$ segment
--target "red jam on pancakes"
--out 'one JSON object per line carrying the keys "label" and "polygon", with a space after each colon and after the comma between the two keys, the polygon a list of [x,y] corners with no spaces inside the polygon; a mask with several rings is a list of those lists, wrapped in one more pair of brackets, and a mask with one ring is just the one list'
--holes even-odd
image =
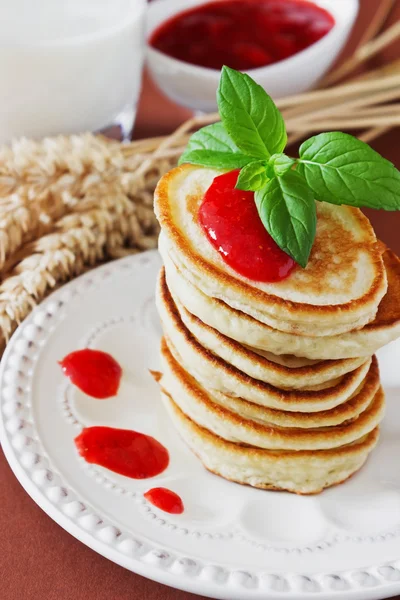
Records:
{"label": "red jam on pancakes", "polygon": [[169,489],[160,487],[161,488],[154,488],[145,493],[144,496],[149,502],[161,510],[168,513],[173,514],[180,514],[184,512],[184,506],[182,500],[179,495]]}
{"label": "red jam on pancakes", "polygon": [[135,479],[145,479],[161,474],[169,465],[169,454],[166,448],[153,437],[135,431],[101,426],[86,427],[74,440],[79,453],[87,462],[99,465],[119,474]]}
{"label": "red jam on pancakes", "polygon": [[321,7],[306,0],[219,0],[202,4],[182,12],[163,22],[153,33],[149,41],[152,47],[173,58],[196,65],[219,70],[225,65],[241,71],[266,66],[287,58],[305,49],[323,37],[331,30],[335,23],[331,14]]}
{"label": "red jam on pancakes", "polygon": [[235,189],[239,171],[235,170],[215,178],[205,195],[199,210],[199,221],[209,240],[214,247],[221,255],[224,261],[238,273],[251,280],[262,282],[277,282],[287,278],[296,265],[295,261],[280,249],[265,229],[260,219],[254,199],[254,193]]}
{"label": "red jam on pancakes", "polygon": [[104,399],[112,397],[116,395],[118,391],[122,374],[122,369],[115,359],[109,354],[101,351],[89,349],[84,349],[70,353],[59,363],[64,373],[71,381],[75,385],[82,391],[93,398]]}

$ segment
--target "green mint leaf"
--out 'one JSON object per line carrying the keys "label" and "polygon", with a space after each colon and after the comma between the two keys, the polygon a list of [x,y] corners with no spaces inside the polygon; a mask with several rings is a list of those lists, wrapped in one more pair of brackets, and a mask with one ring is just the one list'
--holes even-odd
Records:
{"label": "green mint leaf", "polygon": [[281,176],[292,168],[296,161],[290,157],[282,153],[278,153],[271,156],[268,163],[271,168],[273,173],[277,176]]}
{"label": "green mint leaf", "polygon": [[285,125],[281,114],[268,94],[247,75],[226,67],[223,67],[217,95],[218,108],[222,123],[236,145],[243,153],[258,159],[268,159],[272,154],[280,152],[285,148],[287,141]]}
{"label": "green mint leaf", "polygon": [[343,204],[358,207],[382,208],[389,211],[400,209],[400,174],[394,165],[377,153],[367,144],[348,134],[337,132],[329,132],[314,136],[302,144],[299,151],[300,157],[297,170],[303,174],[309,186],[318,200],[338,205]]}
{"label": "green mint leaf", "polygon": [[265,186],[269,179],[267,175],[267,163],[264,161],[255,161],[243,167],[240,172],[236,186],[237,189],[248,191],[256,191]]}
{"label": "green mint leaf", "polygon": [[199,165],[212,168],[227,169],[234,169],[241,168],[254,160],[249,156],[244,155],[237,147],[224,128],[223,123],[218,123],[203,128],[192,135],[185,151],[179,160],[179,164],[188,163]]}
{"label": "green mint leaf", "polygon": [[307,265],[308,260],[316,234],[316,204],[312,192],[301,175],[291,169],[282,176],[270,180],[263,189],[256,192],[255,197],[257,208],[261,219],[266,229],[281,249],[303,267]]}

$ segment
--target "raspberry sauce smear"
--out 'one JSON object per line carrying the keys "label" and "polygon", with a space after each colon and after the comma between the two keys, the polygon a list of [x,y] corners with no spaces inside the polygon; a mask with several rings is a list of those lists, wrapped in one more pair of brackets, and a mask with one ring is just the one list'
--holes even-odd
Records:
{"label": "raspberry sauce smear", "polygon": [[240,170],[236,170],[216,177],[205,195],[198,214],[200,224],[214,248],[219,252],[225,262],[239,274],[254,281],[270,283],[282,281],[290,275],[296,265],[295,261],[280,249],[264,227],[258,213],[254,198],[254,193],[235,189]]}
{"label": "raspberry sauce smear", "polygon": [[85,427],[75,439],[75,445],[80,455],[89,463],[96,464],[119,474],[135,479],[145,479],[153,477],[163,472],[169,466],[169,454],[167,450],[162,444],[152,437],[136,431],[102,426]]}
{"label": "raspberry sauce smear", "polygon": [[59,363],[64,373],[71,381],[75,385],[82,391],[93,398],[100,399],[106,399],[115,396],[118,391],[122,374],[122,368],[114,358],[109,354],[102,351],[85,348],[70,353]]}
{"label": "raspberry sauce smear", "polygon": [[172,491],[167,488],[160,487],[158,488],[153,488],[146,492],[144,496],[149,502],[161,510],[167,513],[172,514],[182,514],[184,511],[184,506],[182,500],[179,495]]}

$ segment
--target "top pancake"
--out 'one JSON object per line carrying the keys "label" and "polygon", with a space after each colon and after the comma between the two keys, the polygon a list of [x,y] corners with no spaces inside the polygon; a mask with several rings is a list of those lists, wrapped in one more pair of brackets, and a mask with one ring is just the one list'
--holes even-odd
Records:
{"label": "top pancake", "polygon": [[358,209],[321,203],[317,204],[318,216],[317,235],[307,269],[298,268],[285,280],[277,283],[259,283],[244,278],[228,266],[207,239],[198,222],[197,214],[204,195],[214,179],[221,172],[184,165],[171,171],[160,180],[155,195],[155,210],[164,234],[164,249],[185,277],[209,297],[216,298],[235,308],[276,329],[300,335],[322,336],[342,333],[361,327],[374,319],[379,303],[388,288],[380,249],[369,221]]}
{"label": "top pancake", "polygon": [[232,308],[220,300],[208,297],[182,277],[168,257],[164,257],[168,287],[174,298],[192,314],[208,325],[229,338],[251,347],[279,355],[291,354],[313,360],[369,357],[382,347],[400,336],[400,260],[391,250],[385,249],[383,257],[388,280],[388,290],[380,304],[374,321],[362,328],[345,334],[323,337],[301,336],[276,330],[258,321],[241,311]]}

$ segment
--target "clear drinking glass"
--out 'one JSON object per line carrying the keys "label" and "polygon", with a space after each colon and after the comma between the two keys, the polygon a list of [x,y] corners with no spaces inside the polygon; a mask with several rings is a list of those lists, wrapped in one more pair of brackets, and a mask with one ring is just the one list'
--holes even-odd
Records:
{"label": "clear drinking glass", "polygon": [[121,138],[126,139],[131,135],[141,83],[144,53],[144,25],[147,0],[0,0],[0,144],[22,136],[40,138],[48,135],[80,133],[85,131],[98,132],[118,125]]}

